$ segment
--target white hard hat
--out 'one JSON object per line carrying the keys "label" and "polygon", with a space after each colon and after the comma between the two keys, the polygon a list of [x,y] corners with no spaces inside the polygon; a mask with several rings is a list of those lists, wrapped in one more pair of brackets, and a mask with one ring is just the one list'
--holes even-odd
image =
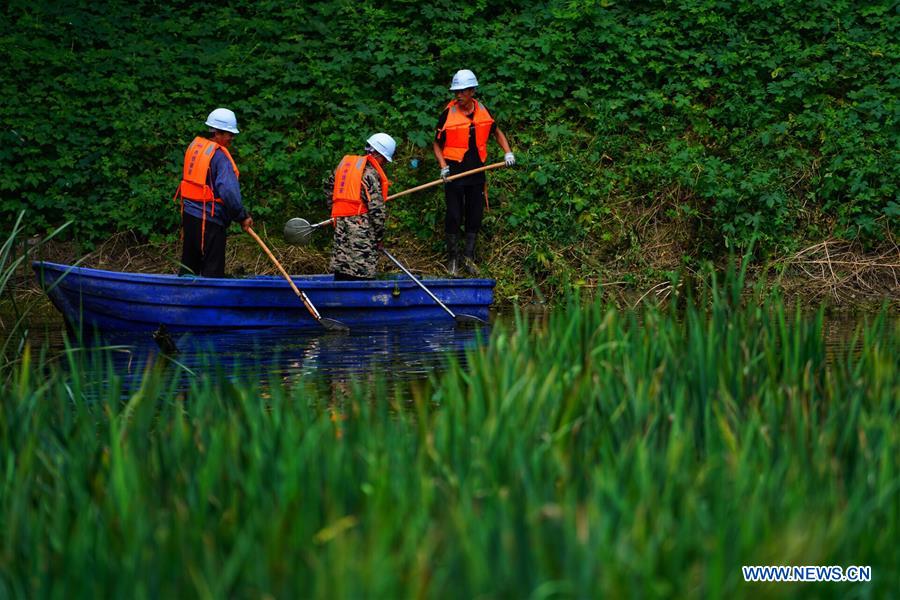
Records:
{"label": "white hard hat", "polygon": [[210,127],[229,132],[234,134],[238,134],[237,123],[236,117],[234,112],[225,108],[217,108],[210,113],[205,124]]}
{"label": "white hard hat", "polygon": [[460,90],[477,87],[478,83],[475,74],[470,70],[466,69],[462,69],[455,74],[453,78],[449,89],[452,91]]}
{"label": "white hard hat", "polygon": [[392,158],[396,148],[396,142],[391,136],[385,133],[376,133],[367,139],[367,144],[373,148],[383,156],[388,162],[392,162]]}

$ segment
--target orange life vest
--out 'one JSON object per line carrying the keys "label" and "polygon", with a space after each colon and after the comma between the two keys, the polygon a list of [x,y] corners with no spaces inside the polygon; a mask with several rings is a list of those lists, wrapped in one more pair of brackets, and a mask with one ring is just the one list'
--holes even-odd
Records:
{"label": "orange life vest", "polygon": [[367,206],[361,201],[360,193],[363,188],[368,197],[368,189],[362,187],[362,179],[366,164],[371,164],[376,170],[380,178],[382,197],[387,201],[389,181],[377,160],[372,155],[345,155],[336,169],[332,197],[332,218],[360,215],[368,212]]}
{"label": "orange life vest", "polygon": [[215,216],[215,203],[223,204],[222,199],[214,196],[213,190],[207,183],[210,163],[217,149],[222,150],[231,163],[235,176],[239,178],[239,171],[232,157],[226,148],[206,138],[197,136],[186,150],[183,171],[183,178],[172,200],[181,200],[181,210],[183,214],[185,199],[203,203],[201,231],[201,254],[205,246],[206,202],[213,202],[211,214]]}
{"label": "orange life vest", "polygon": [[475,100],[475,108],[472,120],[460,110],[455,100],[447,104],[448,114],[441,132],[446,132],[446,139],[442,152],[445,159],[460,162],[469,148],[469,127],[474,125],[476,145],[481,162],[485,162],[487,157],[487,143],[494,121],[485,107]]}

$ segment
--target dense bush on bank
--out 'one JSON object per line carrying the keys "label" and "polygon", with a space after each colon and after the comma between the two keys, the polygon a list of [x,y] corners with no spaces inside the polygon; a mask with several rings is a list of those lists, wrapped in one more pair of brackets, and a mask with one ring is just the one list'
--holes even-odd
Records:
{"label": "dense bush on bank", "polygon": [[[892,2],[600,2],[575,0],[542,2],[357,2],[334,0],[300,4],[280,1],[165,3],[149,2],[103,3],[73,1],[48,3],[10,2],[0,12],[0,92],[6,100],[0,106],[0,218],[8,219],[27,207],[31,230],[39,232],[74,218],[73,236],[100,241],[112,230],[132,229],[145,236],[176,235],[177,211],[169,201],[177,183],[184,149],[212,107],[223,105],[236,110],[243,131],[235,146],[247,203],[255,215],[280,225],[286,216],[324,217],[320,186],[322,175],[373,131],[386,130],[402,141],[391,175],[398,190],[436,178],[429,142],[452,73],[463,66],[475,70],[482,83],[480,94],[509,135],[521,161],[517,169],[494,173],[487,236],[522,236],[532,250],[524,261],[539,267],[546,250],[589,237],[601,244],[641,243],[629,238],[627,206],[650,207],[695,231],[698,254],[713,255],[728,246],[743,245],[758,230],[761,249],[790,247],[800,239],[830,235],[877,240],[900,216],[898,135],[897,18]],[[440,229],[440,191],[399,200],[393,211],[396,228],[427,238]],[[423,159],[423,167],[410,168],[411,158]]]}

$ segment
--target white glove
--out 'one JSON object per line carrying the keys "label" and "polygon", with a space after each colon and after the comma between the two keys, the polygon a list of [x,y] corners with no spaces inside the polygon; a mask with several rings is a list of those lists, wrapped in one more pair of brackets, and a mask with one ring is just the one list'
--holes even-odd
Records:
{"label": "white glove", "polygon": [[446,166],[440,169],[440,177],[445,181],[446,181],[450,174],[450,170],[449,166]]}
{"label": "white glove", "polygon": [[514,166],[516,161],[513,152],[507,152],[504,157],[505,162],[507,167],[508,165],[509,167]]}

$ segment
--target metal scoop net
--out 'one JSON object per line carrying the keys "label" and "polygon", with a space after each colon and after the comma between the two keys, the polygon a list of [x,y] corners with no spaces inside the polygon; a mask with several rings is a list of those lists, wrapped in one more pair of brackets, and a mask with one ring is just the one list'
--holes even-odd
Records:
{"label": "metal scoop net", "polygon": [[292,218],[285,223],[284,230],[284,238],[287,243],[298,245],[305,245],[309,243],[310,235],[314,228],[306,219],[300,218]]}

